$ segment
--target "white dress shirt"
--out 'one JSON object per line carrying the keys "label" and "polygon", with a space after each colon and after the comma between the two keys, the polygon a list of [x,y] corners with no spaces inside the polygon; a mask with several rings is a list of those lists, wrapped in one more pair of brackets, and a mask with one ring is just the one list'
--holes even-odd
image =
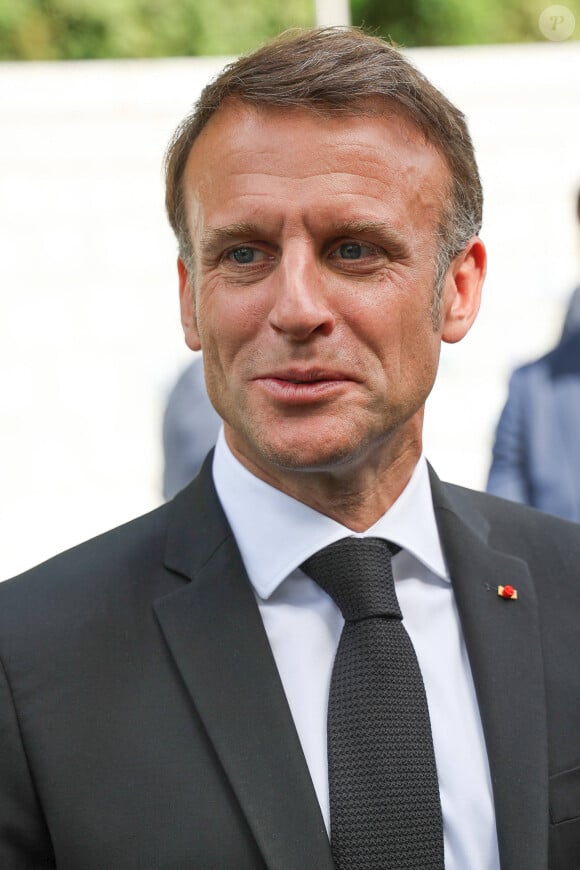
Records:
{"label": "white dress shirt", "polygon": [[330,828],[326,740],[326,718],[331,672],[343,624],[342,614],[329,596],[298,568],[304,560],[327,545],[346,536],[378,536],[396,543],[403,549],[393,558],[393,573],[404,624],[416,650],[428,701],[443,814],[445,870],[499,870],[496,828],[489,769],[477,702],[455,601],[436,526],[426,460],[422,457],[405,489],[388,511],[369,529],[360,535],[258,479],[235,458],[227,445],[222,428],[216,447],[212,470],[217,492],[238,544],[256,598],[326,825]]}

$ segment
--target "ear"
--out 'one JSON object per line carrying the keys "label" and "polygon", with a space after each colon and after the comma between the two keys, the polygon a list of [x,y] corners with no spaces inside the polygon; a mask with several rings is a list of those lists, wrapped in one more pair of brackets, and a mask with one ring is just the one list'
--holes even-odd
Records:
{"label": "ear", "polygon": [[177,265],[178,269],[181,319],[186,344],[192,351],[199,351],[201,347],[200,337],[197,328],[197,321],[193,288],[191,286],[188,271],[182,259],[178,258]]}
{"label": "ear", "polygon": [[486,270],[486,251],[483,242],[477,237],[473,237],[465,248],[452,262],[445,277],[442,302],[441,340],[450,343],[454,343],[460,340],[466,335],[476,318],[481,300],[481,293]]}

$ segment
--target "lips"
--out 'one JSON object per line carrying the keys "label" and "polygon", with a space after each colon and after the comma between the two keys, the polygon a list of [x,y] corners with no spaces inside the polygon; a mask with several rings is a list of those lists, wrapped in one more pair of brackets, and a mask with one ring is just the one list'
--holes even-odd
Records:
{"label": "lips", "polygon": [[321,382],[328,382],[352,380],[349,376],[339,371],[310,368],[308,369],[291,369],[270,373],[258,377],[257,380],[268,379],[273,379],[295,384],[309,384]]}
{"label": "lips", "polygon": [[263,375],[254,379],[258,386],[274,401],[286,405],[301,405],[320,402],[334,398],[344,391],[348,385],[354,381],[344,373],[333,370],[328,370],[316,368],[300,369],[292,368]]}

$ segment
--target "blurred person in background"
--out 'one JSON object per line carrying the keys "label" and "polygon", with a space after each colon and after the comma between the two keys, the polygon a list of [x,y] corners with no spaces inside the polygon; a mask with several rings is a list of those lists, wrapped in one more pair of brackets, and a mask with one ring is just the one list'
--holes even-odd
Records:
{"label": "blurred person in background", "polygon": [[481,227],[482,190],[470,137],[463,115],[391,45],[349,28],[288,33],[223,70],[173,137],[166,162],[166,204],[179,246],[178,268],[182,323],[187,346],[203,355],[208,394],[224,424],[215,447],[192,483],[159,509],[59,556],[0,587],[0,867],[12,870],[52,867],[61,870],[171,870],[572,870],[580,853],[578,660],[580,656],[580,538],[578,527],[522,506],[440,481],[422,453],[424,405],[436,379],[441,343],[461,341],[477,316],[486,263]]}
{"label": "blurred person in background", "polygon": [[190,482],[199,470],[208,452],[215,443],[221,424],[221,420],[208,397],[204,378],[202,358],[198,356],[181,374],[171,391],[164,411],[162,432],[164,465],[163,472],[163,497],[169,499]]}
{"label": "blurred person in background", "polygon": [[[526,504],[576,522],[580,522],[580,286],[572,294],[565,318],[561,340],[553,350],[534,361],[517,368],[510,377],[507,399],[497,425],[487,486],[487,492]],[[578,191],[576,215],[580,226],[580,191]]]}
{"label": "blurred person in background", "polygon": [[[572,293],[567,309],[564,321],[562,336],[562,340],[574,333],[580,331],[580,284]],[[580,229],[580,188],[577,193],[576,204],[576,217]]]}

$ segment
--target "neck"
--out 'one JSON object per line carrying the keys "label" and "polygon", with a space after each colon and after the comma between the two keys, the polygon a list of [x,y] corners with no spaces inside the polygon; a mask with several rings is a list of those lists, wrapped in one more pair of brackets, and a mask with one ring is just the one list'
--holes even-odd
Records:
{"label": "neck", "polygon": [[356,532],[362,532],[369,528],[386,512],[399,496],[409,481],[421,454],[421,432],[414,438],[408,438],[405,443],[387,451],[378,449],[375,454],[328,469],[303,471],[280,469],[274,470],[257,465],[232,447],[232,451],[236,457],[248,470],[267,483]]}

